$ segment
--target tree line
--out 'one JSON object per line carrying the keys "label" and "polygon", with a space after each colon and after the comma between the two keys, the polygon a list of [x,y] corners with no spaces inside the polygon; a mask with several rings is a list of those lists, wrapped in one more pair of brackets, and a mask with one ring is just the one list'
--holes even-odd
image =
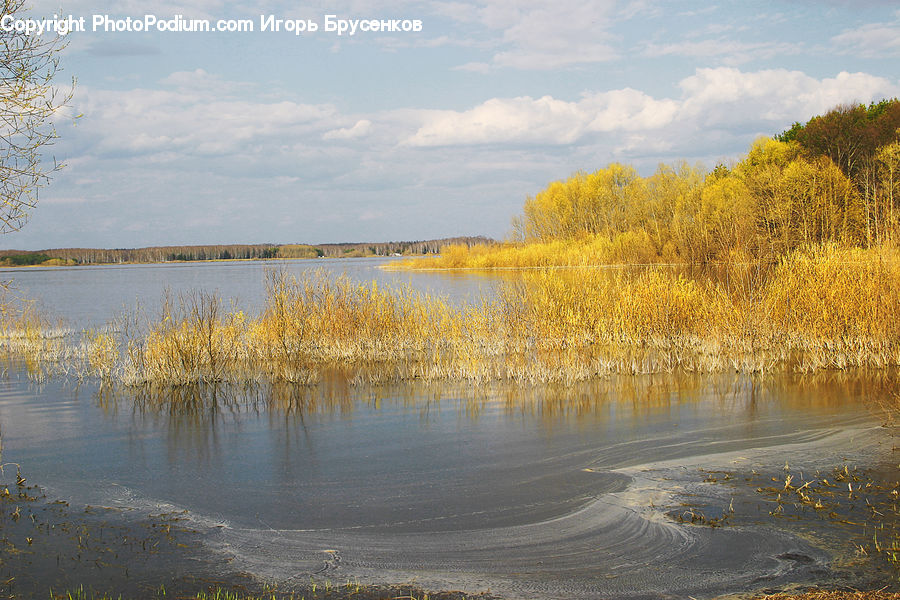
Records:
{"label": "tree line", "polygon": [[557,181],[525,202],[523,214],[513,221],[517,239],[529,243],[602,237],[629,245],[635,254],[665,260],[699,262],[728,259],[777,256],[806,244],[828,242],[867,247],[896,241],[900,227],[900,101],[893,99],[867,105],[840,106],[803,124],[797,124],[774,138],[761,138],[754,143],[745,157],[735,164],[716,166],[712,171],[685,163],[660,166],[650,177],[640,177],[633,167],[615,163],[592,173],[579,172],[564,181]]}
{"label": "tree line", "polygon": [[438,253],[447,244],[483,244],[492,241],[483,237],[457,237],[432,240],[391,242],[337,243],[316,245],[296,244],[248,244],[169,246],[109,249],[97,248],[62,248],[33,251],[13,250],[0,250],[0,264],[16,266],[43,264],[53,261],[57,264],[96,264],[151,263],[185,261],[298,258],[333,258],[367,256],[383,256]]}

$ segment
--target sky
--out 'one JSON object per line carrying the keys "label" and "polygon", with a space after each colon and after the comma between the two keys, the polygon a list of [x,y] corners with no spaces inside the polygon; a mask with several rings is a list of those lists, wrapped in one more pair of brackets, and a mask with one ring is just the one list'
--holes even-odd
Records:
{"label": "sky", "polygon": [[[62,87],[76,77],[73,100],[54,117],[59,138],[44,155],[65,165],[40,192],[39,203],[23,230],[0,236],[1,248],[122,247],[232,243],[307,243],[414,240],[473,234],[503,239],[524,202],[552,181],[620,161],[649,176],[661,163],[700,162],[708,168],[738,160],[756,137],[775,134],[841,103],[865,102],[900,96],[900,8],[895,1],[685,2],[654,0],[470,0],[377,2],[368,0],[185,0],[139,1],[34,0],[27,17],[83,16],[86,30],[68,32],[56,82]],[[93,30],[94,18],[170,21],[180,15],[183,20],[250,21],[254,31],[123,31]],[[326,31],[326,23],[372,19],[421,22],[421,31]],[[317,31],[260,31],[264,20],[314,22]]]}

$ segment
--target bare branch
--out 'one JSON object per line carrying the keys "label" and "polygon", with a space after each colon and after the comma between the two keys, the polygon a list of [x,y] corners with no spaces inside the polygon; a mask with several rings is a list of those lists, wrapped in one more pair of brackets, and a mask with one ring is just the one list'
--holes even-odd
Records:
{"label": "bare branch", "polygon": [[[52,83],[59,68],[59,54],[66,42],[59,36],[45,38],[13,30],[0,32],[0,234],[21,229],[37,202],[39,189],[48,183],[50,175],[60,167],[54,159],[52,167],[42,163],[42,151],[58,137],[53,121],[54,114],[71,99],[72,91],[60,92]],[[3,0],[2,15],[15,15],[23,13],[25,0]]]}

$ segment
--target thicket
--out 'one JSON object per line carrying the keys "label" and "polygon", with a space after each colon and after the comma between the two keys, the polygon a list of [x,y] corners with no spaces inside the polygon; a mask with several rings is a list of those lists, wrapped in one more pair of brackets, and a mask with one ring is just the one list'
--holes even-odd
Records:
{"label": "thicket", "polygon": [[6,264],[16,266],[36,265],[52,259],[52,257],[42,253],[36,253],[34,254],[16,254],[8,255],[0,259],[0,264]]}
{"label": "thicket", "polygon": [[563,181],[556,181],[525,202],[522,215],[513,220],[514,234],[511,242],[470,247],[450,246],[443,249],[443,257],[407,263],[408,267],[476,268],[670,262],[697,264],[754,260],[773,261],[799,248],[827,243],[867,248],[896,243],[900,235],[900,101],[895,99],[866,106],[841,106],[772,138],[757,139],[742,160],[732,165],[717,165],[712,171],[685,163],[662,165],[651,176],[640,176],[633,167],[615,163],[594,172],[578,172]]}

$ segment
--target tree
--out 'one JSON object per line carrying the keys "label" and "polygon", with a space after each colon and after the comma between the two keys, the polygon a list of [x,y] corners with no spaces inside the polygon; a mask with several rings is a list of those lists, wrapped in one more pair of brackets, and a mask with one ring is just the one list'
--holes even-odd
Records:
{"label": "tree", "polygon": [[[39,189],[48,183],[50,174],[60,167],[59,163],[46,164],[42,159],[42,151],[58,137],[52,118],[71,98],[71,91],[60,91],[52,82],[59,68],[58,57],[65,43],[61,37],[45,33],[43,37],[10,27],[0,30],[0,234],[20,229],[37,203]],[[15,20],[23,17],[25,0],[3,0],[2,16],[11,15]]]}
{"label": "tree", "polygon": [[893,239],[895,229],[897,225],[895,208],[900,201],[900,141],[880,147],[877,156],[877,167],[881,177],[881,186],[884,196],[884,200],[887,205],[888,233]]}
{"label": "tree", "polygon": [[700,242],[702,255],[722,259],[728,258],[730,253],[734,256],[750,256],[758,252],[756,246],[758,239],[755,207],[752,196],[741,178],[725,169],[717,168],[707,179],[701,191],[701,205],[698,220],[701,225],[701,235]]}
{"label": "tree", "polygon": [[782,133],[778,138],[782,141],[796,141],[813,156],[828,156],[848,177],[855,178],[867,159],[875,154],[878,147],[897,140],[897,130],[900,125],[900,100],[892,99],[873,103],[867,106],[860,104],[839,105],[825,114],[814,117],[804,125],[795,124],[792,128]]}

